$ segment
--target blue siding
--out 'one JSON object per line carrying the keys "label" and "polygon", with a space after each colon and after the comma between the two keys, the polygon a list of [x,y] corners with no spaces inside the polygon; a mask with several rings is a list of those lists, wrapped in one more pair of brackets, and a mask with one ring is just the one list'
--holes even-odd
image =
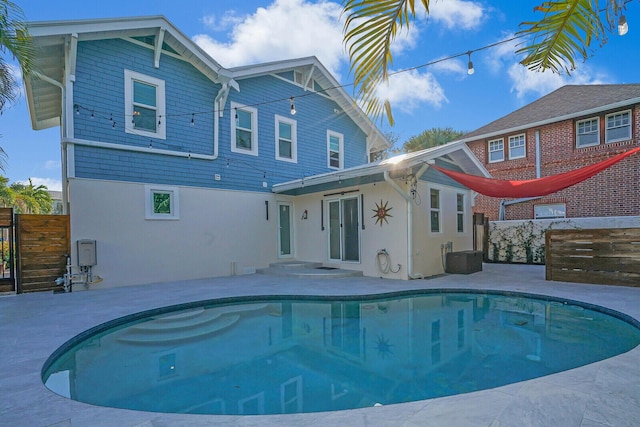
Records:
{"label": "blue siding", "polygon": [[[140,153],[84,146],[75,146],[75,173],[76,177],[244,190],[269,191],[272,184],[330,171],[327,165],[327,130],[343,133],[345,145],[345,168],[367,163],[366,137],[354,122],[343,113],[336,113],[337,104],[329,99],[272,76],[239,80],[240,92],[231,89],[223,116],[219,120],[218,160],[188,159],[150,153]],[[143,147],[149,147],[202,154],[213,155],[214,131],[214,100],[220,88],[188,63],[163,54],[158,69],[153,67],[153,51],[121,39],[79,42],[73,101],[82,107],[80,115],[75,115],[75,138]],[[124,133],[124,114],[124,69],[132,70],[165,81],[167,117],[162,117],[162,126],[166,126],[166,139],[162,140]],[[230,129],[232,112],[229,105],[232,101],[258,108],[259,157],[232,152]],[[275,160],[275,114],[297,120],[298,162],[293,163]],[[289,99],[295,97],[297,114],[291,117]],[[195,126],[189,126],[194,112]],[[220,181],[213,180],[216,173],[222,177]],[[262,181],[268,182],[268,188],[263,188]],[[113,129],[111,118],[117,123]]]}

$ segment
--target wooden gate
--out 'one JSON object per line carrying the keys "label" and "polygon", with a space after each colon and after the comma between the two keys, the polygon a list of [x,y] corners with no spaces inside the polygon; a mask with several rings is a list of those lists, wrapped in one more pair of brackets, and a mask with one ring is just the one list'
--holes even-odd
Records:
{"label": "wooden gate", "polygon": [[618,228],[613,229],[555,230],[546,231],[546,280],[615,285],[640,286],[640,228]]}
{"label": "wooden gate", "polygon": [[14,251],[14,243],[13,212],[13,208],[0,208],[0,292],[15,292],[15,286]]}
{"label": "wooden gate", "polygon": [[55,283],[56,278],[62,277],[66,271],[66,260],[70,253],[70,221],[68,215],[41,215],[21,214],[15,216],[16,243],[17,293],[63,289]]}

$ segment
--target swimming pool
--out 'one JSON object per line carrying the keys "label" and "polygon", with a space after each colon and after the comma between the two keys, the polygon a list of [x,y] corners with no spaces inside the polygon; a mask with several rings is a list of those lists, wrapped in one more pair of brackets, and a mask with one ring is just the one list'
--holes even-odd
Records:
{"label": "swimming pool", "polygon": [[69,341],[53,354],[42,369],[47,387],[60,394],[90,404],[148,411],[221,414],[265,414],[328,411],[398,403],[491,388],[581,366],[628,351],[640,343],[637,322],[621,314],[570,301],[522,294],[432,290],[361,297],[260,297],[249,302],[242,297],[162,308],[115,320],[92,329]]}

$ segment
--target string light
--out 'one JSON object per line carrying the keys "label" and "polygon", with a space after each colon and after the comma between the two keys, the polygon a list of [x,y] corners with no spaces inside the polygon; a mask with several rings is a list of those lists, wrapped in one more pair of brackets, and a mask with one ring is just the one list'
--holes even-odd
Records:
{"label": "string light", "polygon": [[468,72],[467,70],[468,75],[473,75],[475,71],[474,68],[473,64],[471,60],[471,51],[469,51],[467,52],[468,58]]}
{"label": "string light", "polygon": [[290,97],[290,111],[291,115],[295,115],[297,112],[295,107],[294,98],[295,97]]}
{"label": "string light", "polygon": [[192,113],[192,116],[190,124],[191,127],[194,127],[195,123],[194,117],[195,113]]}
{"label": "string light", "polygon": [[80,113],[80,108],[78,104],[75,104],[74,106],[76,115],[79,115]]}
{"label": "string light", "polygon": [[624,36],[628,31],[628,25],[626,17],[622,14],[621,14],[618,21],[618,33],[620,36]]}
{"label": "string light", "polygon": [[161,116],[160,114],[158,122],[158,127],[162,126],[161,125],[162,114]]}

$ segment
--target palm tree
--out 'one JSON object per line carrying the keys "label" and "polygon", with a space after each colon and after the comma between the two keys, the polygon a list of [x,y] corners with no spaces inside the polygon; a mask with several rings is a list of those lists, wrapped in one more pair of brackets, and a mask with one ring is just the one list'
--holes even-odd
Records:
{"label": "palm tree", "polygon": [[19,82],[7,61],[4,55],[8,54],[20,64],[25,76],[31,74],[34,55],[34,51],[29,34],[27,29],[25,16],[21,8],[16,4],[7,0],[0,0],[0,113],[11,103],[15,102],[19,96]]}
{"label": "palm tree", "polygon": [[3,176],[0,176],[0,204],[3,207],[10,207],[14,206],[15,200],[15,193],[11,188],[7,186],[9,179]]}
{"label": "palm tree", "polygon": [[[538,21],[520,23],[523,29],[515,35],[524,39],[524,46],[515,52],[525,56],[520,63],[535,71],[571,72],[574,68],[577,58],[587,59],[589,55],[588,49],[596,40],[603,44],[607,41],[606,33],[626,21],[621,12],[629,0],[606,0],[606,9],[600,9],[600,2],[589,0],[553,0],[544,2],[534,10],[543,13],[543,17]],[[363,103],[366,113],[377,119],[385,112],[390,125],[394,123],[389,102],[380,100],[375,93],[379,84],[388,80],[388,67],[393,61],[390,45],[400,30],[409,28],[411,22],[415,17],[415,0],[344,0],[344,10],[346,15],[344,41],[348,48],[357,96]],[[429,13],[430,0],[420,0],[425,10]]]}
{"label": "palm tree", "polygon": [[15,205],[17,213],[38,214],[49,214],[53,209],[53,200],[51,196],[48,192],[46,186],[42,185],[34,186],[31,179],[29,177],[29,184],[15,183],[11,184],[10,189],[15,193]]}

